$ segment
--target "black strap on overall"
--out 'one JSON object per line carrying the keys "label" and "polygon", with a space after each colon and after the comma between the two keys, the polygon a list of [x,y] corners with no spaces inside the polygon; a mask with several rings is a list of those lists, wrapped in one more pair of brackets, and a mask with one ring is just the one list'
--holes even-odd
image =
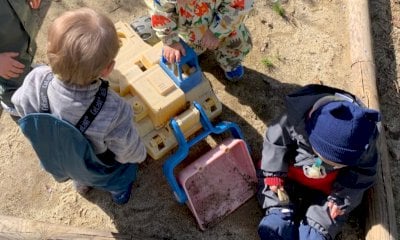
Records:
{"label": "black strap on overall", "polygon": [[[101,84],[97,92],[93,101],[89,107],[84,114],[76,124],[75,127],[83,134],[89,127],[102,108],[105,102],[107,96],[108,86],[108,82],[101,79]],[[40,87],[40,113],[51,113],[50,111],[49,98],[48,100],[47,90],[49,85],[54,75],[50,73],[46,75],[46,76]]]}

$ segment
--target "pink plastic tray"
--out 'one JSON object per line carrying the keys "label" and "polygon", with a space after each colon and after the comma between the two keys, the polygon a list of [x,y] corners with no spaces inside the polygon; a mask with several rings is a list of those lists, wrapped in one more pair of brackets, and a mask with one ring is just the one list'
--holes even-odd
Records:
{"label": "pink plastic tray", "polygon": [[244,141],[240,139],[227,139],[216,147],[193,162],[186,167],[177,175],[179,183],[181,184],[188,198],[187,204],[194,215],[202,231],[217,223],[244,203],[255,194],[257,181],[255,169],[246,145]]}

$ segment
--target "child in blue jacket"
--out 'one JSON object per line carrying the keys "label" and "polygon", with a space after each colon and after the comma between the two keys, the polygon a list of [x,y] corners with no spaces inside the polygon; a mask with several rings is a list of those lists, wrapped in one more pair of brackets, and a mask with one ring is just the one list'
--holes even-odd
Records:
{"label": "child in blue jacket", "polygon": [[377,111],[364,107],[362,103],[349,93],[342,90],[316,85],[309,85],[287,96],[286,101],[287,109],[279,121],[269,126],[264,140],[260,173],[260,186],[258,196],[259,202],[265,211],[265,215],[259,225],[258,233],[262,239],[276,239],[327,240],[334,239],[346,221],[351,211],[361,203],[364,192],[374,184],[378,157],[376,145],[380,115]]}

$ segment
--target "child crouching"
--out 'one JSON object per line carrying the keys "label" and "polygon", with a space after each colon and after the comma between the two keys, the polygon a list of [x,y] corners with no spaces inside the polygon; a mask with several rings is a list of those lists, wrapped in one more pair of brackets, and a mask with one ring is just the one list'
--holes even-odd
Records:
{"label": "child crouching", "polygon": [[378,157],[376,143],[378,132],[377,124],[380,120],[379,112],[364,107],[362,103],[349,93],[342,90],[316,85],[309,85],[286,97],[287,111],[277,122],[269,127],[264,140],[260,173],[259,201],[265,212],[265,217],[261,220],[258,231],[261,239],[292,239],[327,240],[334,239],[346,221],[351,211],[361,203],[364,192],[374,184]]}

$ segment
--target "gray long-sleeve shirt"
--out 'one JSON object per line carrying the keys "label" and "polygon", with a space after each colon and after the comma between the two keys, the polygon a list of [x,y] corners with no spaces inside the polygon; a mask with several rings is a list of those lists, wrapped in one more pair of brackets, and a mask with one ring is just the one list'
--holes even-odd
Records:
{"label": "gray long-sleeve shirt", "polygon": [[[95,119],[85,133],[85,137],[90,141],[96,154],[104,153],[107,149],[113,152],[117,161],[123,163],[139,163],[145,160],[147,154],[144,145],[140,139],[136,129],[133,123],[133,113],[131,108],[127,102],[126,102],[113,91],[109,89],[107,97],[103,107]],[[75,125],[91,104],[100,85],[101,81],[96,81],[88,86],[66,85],[55,76],[48,86],[48,95],[51,113],[57,117],[70,123]],[[35,113],[40,112],[40,101],[39,96],[41,84],[47,74],[51,73],[50,67],[46,66],[41,66],[32,70],[26,78],[23,84],[15,93],[11,99],[19,115],[22,117],[30,113]]]}

